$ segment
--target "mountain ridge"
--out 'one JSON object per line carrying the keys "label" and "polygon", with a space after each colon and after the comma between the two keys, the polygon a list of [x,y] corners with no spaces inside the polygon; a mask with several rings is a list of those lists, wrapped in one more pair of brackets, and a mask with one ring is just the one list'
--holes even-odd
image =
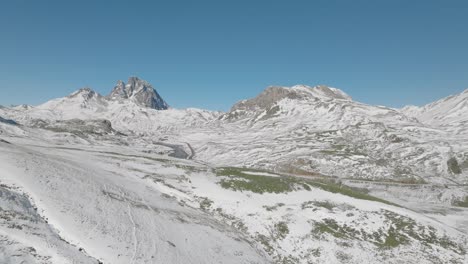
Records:
{"label": "mountain ridge", "polygon": [[[468,210],[462,208],[468,200],[468,137],[436,124],[427,124],[396,109],[357,102],[340,90],[323,86],[303,86],[268,88],[256,97],[242,101],[228,113],[194,109],[154,109],[131,99],[148,85],[118,82],[114,100],[85,87],[61,99],[54,99],[34,108],[0,108],[0,167],[2,186],[21,191],[17,197],[30,198],[46,221],[58,229],[62,238],[76,246],[72,252],[85,252],[104,263],[158,262],[165,263],[186,263],[192,261],[206,263],[412,263],[416,258],[425,263],[441,262],[465,263],[467,258]],[[49,248],[48,241],[39,240],[27,217],[0,220],[0,230],[7,235],[14,231],[29,239],[36,239],[35,246]],[[461,98],[441,101],[449,106],[465,102]],[[6,240],[11,246],[16,237],[7,236]],[[462,128],[462,123],[453,123],[454,127]],[[5,199],[0,194],[0,207]],[[18,252],[13,247],[6,252]]]}
{"label": "mountain ridge", "polygon": [[[269,87],[256,97],[238,102],[227,113],[196,109],[168,109],[163,111],[139,105],[134,100],[104,97],[89,89],[81,89],[70,96],[52,100],[38,107],[26,110],[0,110],[0,115],[26,125],[40,124],[37,119],[53,121],[72,119],[94,120],[108,119],[115,130],[125,134],[143,135],[149,138],[160,137],[184,140],[192,145],[198,158],[229,166],[245,165],[284,172],[299,169],[305,173],[321,173],[338,177],[349,176],[368,179],[389,179],[401,181],[425,181],[432,175],[439,175],[441,181],[447,182],[453,171],[462,171],[451,180],[465,181],[468,170],[465,166],[468,155],[464,151],[464,141],[458,143],[456,138],[448,137],[447,133],[464,136],[466,123],[460,122],[449,127],[426,123],[402,110],[365,104],[352,100],[350,96],[338,89],[324,86],[314,86],[297,85],[292,87]],[[130,84],[127,90],[122,90],[126,85],[120,80],[113,94],[120,93],[134,93],[144,89],[145,83],[139,86]],[[252,151],[260,135],[264,152]],[[461,167],[454,170],[449,168],[455,158]],[[55,127],[52,123],[41,127]],[[284,141],[289,142],[288,147],[282,145]],[[453,102],[449,98],[440,102]],[[231,153],[241,153],[233,158]],[[229,144],[215,142],[225,142],[229,139]]]}

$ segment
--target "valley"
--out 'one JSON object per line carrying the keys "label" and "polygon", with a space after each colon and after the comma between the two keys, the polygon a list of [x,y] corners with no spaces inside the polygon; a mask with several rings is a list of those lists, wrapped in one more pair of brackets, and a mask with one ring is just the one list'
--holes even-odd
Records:
{"label": "valley", "polygon": [[339,89],[322,86],[269,87],[255,98],[241,101],[227,113],[196,109],[172,109],[146,81],[132,77],[125,83],[120,80],[107,97],[88,89],[81,89],[66,97],[55,99],[38,106],[0,107],[0,263],[155,263],[415,263],[466,263],[468,259],[468,136],[465,127],[468,110],[468,93],[464,92],[423,107],[390,108],[359,103]]}

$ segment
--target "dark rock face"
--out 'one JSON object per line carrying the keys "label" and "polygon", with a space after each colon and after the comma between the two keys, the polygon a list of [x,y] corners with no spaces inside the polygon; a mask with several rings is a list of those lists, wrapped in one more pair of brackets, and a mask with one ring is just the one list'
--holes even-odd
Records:
{"label": "dark rock face", "polygon": [[19,124],[15,121],[10,119],[5,119],[1,117],[0,118],[0,122],[3,123],[9,124],[12,125],[17,125]]}
{"label": "dark rock face", "polygon": [[123,81],[119,80],[117,83],[117,84],[113,89],[111,93],[108,97],[111,99],[126,99],[129,97],[125,88],[125,84]]}
{"label": "dark rock face", "polygon": [[[0,143],[11,144],[10,142],[2,139],[0,139]],[[0,130],[0,132],[1,132],[1,131]]]}
{"label": "dark rock face", "polygon": [[117,85],[114,88],[111,93],[108,97],[108,99],[113,100],[130,100],[134,101],[137,105],[150,108],[159,110],[163,110],[168,109],[168,105],[151,85],[147,82],[136,77],[130,77],[126,85],[123,81],[118,81]]}

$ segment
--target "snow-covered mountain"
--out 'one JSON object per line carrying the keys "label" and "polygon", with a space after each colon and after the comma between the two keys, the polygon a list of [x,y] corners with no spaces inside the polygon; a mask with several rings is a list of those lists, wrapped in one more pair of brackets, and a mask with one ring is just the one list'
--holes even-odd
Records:
{"label": "snow-covered mountain", "polygon": [[94,115],[98,116],[104,112],[116,112],[115,108],[119,108],[119,106],[130,108],[136,106],[143,109],[147,108],[159,110],[163,110],[168,109],[168,105],[151,85],[147,82],[136,77],[130,77],[127,84],[119,81],[112,91],[109,96],[103,96],[89,88],[82,88],[63,98],[54,99],[36,107],[16,107],[15,110],[21,111],[21,110],[33,112],[42,111],[37,116],[44,114],[44,118],[67,119],[77,117],[89,117]]}
{"label": "snow-covered mountain", "polygon": [[436,127],[440,127],[445,129],[449,129],[457,133],[466,133],[468,128],[468,89],[459,94],[450,96],[421,107],[413,106],[403,107],[402,112],[407,115],[416,118],[425,124]]}
{"label": "snow-covered mountain", "polygon": [[[161,111],[140,105],[127,95],[152,86],[132,76],[126,86],[121,81],[109,96],[104,97],[88,88],[80,90],[66,97],[52,100],[34,108],[4,110],[4,116],[26,125],[53,128],[55,124],[44,125],[43,122],[56,122],[62,120],[109,120],[114,129],[125,134],[145,135],[149,138],[170,138],[191,143],[198,159],[226,166],[245,166],[266,169],[286,173],[317,174],[341,178],[411,182],[466,183],[468,174],[468,154],[465,150],[468,141],[459,138],[464,126],[463,115],[466,92],[419,109],[406,108],[401,111],[381,106],[373,106],[353,101],[350,96],[338,89],[325,86],[312,87],[301,85],[290,87],[270,87],[253,99],[244,100],[234,105],[228,113],[222,113],[196,109],[170,109]],[[457,118],[458,123],[446,122],[443,118],[443,109],[449,109],[448,117]],[[459,132],[447,137],[448,131],[441,126],[450,126]],[[434,118],[445,123],[440,124],[428,118],[434,112]]]}
{"label": "snow-covered mountain", "polygon": [[[4,116],[26,125],[46,127],[54,127],[43,122],[74,119],[83,120],[109,120],[113,128],[125,134],[145,135],[151,138],[168,138],[190,142],[199,159],[229,166],[247,166],[285,172],[301,172],[307,174],[319,174],[342,178],[373,179],[404,182],[445,182],[454,180],[462,183],[467,182],[468,172],[464,165],[468,163],[465,140],[460,140],[460,133],[465,132],[467,91],[420,108],[410,107],[400,110],[379,106],[373,106],[353,101],[350,96],[338,89],[325,86],[312,87],[301,85],[290,87],[270,87],[253,99],[244,100],[234,105],[228,113],[222,113],[196,109],[170,109],[162,111],[143,105],[138,96],[149,91],[149,98],[159,97],[150,84],[132,76],[127,85],[120,81],[109,96],[104,97],[88,88],[82,89],[64,98],[55,99],[33,108],[3,110]],[[456,169],[451,169],[454,159],[458,164]]]}
{"label": "snow-covered mountain", "polygon": [[229,121],[233,121],[242,120],[249,123],[259,123],[270,124],[269,119],[279,120],[281,119],[291,124],[298,122],[311,126],[315,126],[320,130],[347,127],[345,126],[366,122],[385,122],[389,123],[402,122],[412,122],[412,120],[403,114],[391,108],[373,106],[367,105],[353,101],[350,96],[338,89],[325,86],[320,86],[312,87],[301,85],[290,87],[270,87],[255,98],[242,101],[234,105],[232,108],[223,118]]}
{"label": "snow-covered mountain", "polygon": [[286,173],[299,173],[307,175],[323,175],[345,179],[383,180],[398,182],[450,182],[454,180],[466,184],[468,173],[465,168],[456,169],[456,175],[451,168],[449,160],[456,160],[460,164],[467,164],[466,141],[447,136],[446,132],[429,127],[416,119],[394,109],[380,106],[371,106],[354,101],[342,91],[324,86],[313,87],[301,86],[288,87],[270,87],[255,98],[239,102],[227,113],[220,117],[221,124],[209,137],[209,141],[198,133],[187,135],[185,140],[193,145],[197,153],[196,157],[228,166],[243,166],[261,168]]}
{"label": "snow-covered mountain", "polygon": [[55,99],[35,107],[0,107],[0,263],[142,263],[415,263],[467,263],[468,225],[468,138],[464,132],[468,110],[466,106],[467,91],[423,107],[407,107],[401,110],[358,103],[341,90],[325,86],[270,87],[254,98],[238,102],[226,113],[195,109],[171,109],[148,82],[132,76],[126,84],[120,80],[108,96],[102,96],[88,88],[81,89],[66,97]]}
{"label": "snow-covered mountain", "polygon": [[103,96],[89,88],[82,88],[65,97],[54,99],[35,107],[16,107],[3,110],[5,116],[9,116],[25,125],[33,125],[38,124],[37,120],[44,121],[53,121],[77,119],[86,120],[98,120],[105,119],[110,121],[119,131],[127,133],[154,134],[160,134],[179,130],[183,127],[200,127],[213,120],[217,119],[221,113],[193,108],[185,109],[177,109],[169,108],[167,104],[152,87],[149,83],[136,77],[130,77],[126,85],[121,80],[108,96]]}
{"label": "snow-covered mountain", "polygon": [[98,113],[104,111],[108,104],[107,100],[103,96],[89,88],[82,88],[63,98],[54,99],[38,106],[34,108],[17,109],[19,110],[32,111],[48,111],[52,112],[57,115],[57,119],[65,119],[69,116],[74,114],[78,114],[90,112],[94,112]]}

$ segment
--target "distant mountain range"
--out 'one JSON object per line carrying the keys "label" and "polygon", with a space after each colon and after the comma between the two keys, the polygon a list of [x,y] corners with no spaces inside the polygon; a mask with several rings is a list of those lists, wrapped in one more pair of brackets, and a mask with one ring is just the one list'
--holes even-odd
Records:
{"label": "distant mountain range", "polygon": [[171,108],[149,83],[136,77],[130,77],[126,84],[119,80],[108,96],[103,96],[89,88],[80,89],[66,97],[54,99],[37,106],[0,107],[0,263],[7,263],[250,263],[429,263],[468,263],[468,90],[421,107],[410,106],[399,109],[365,104],[355,101],[343,91],[322,85],[318,86],[268,87],[256,97],[238,102],[227,112]]}
{"label": "distant mountain range", "polygon": [[108,96],[102,96],[89,88],[81,89],[66,97],[52,100],[36,107],[26,106],[0,110],[0,115],[25,125],[38,125],[37,120],[42,120],[41,127],[48,127],[43,122],[72,119],[85,120],[108,119],[113,128],[123,133],[183,139],[193,145],[198,158],[218,164],[255,167],[284,172],[300,172],[306,174],[320,174],[342,178],[374,179],[407,182],[468,182],[468,153],[465,142],[468,132],[468,90],[422,107],[411,106],[400,109],[369,105],[353,101],[351,97],[341,90],[321,85],[313,87],[302,85],[290,87],[269,87],[256,97],[238,102],[226,113],[197,109],[171,109],[150,83],[135,77],[130,77],[126,84],[120,80]]}

